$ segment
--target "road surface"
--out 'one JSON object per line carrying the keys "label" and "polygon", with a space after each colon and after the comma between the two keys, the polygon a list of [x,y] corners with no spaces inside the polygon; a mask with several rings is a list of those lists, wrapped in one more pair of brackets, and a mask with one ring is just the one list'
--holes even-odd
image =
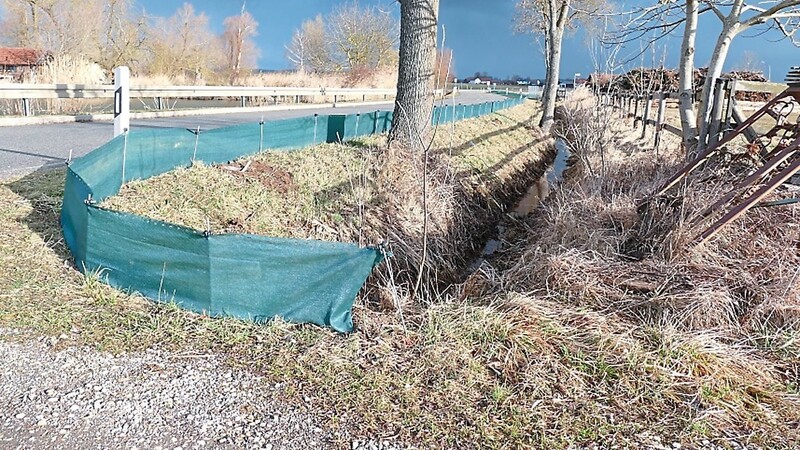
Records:
{"label": "road surface", "polygon": [[[86,122],[77,123],[16,126],[18,127],[0,127],[0,179],[26,174],[42,168],[62,166],[72,150],[73,159],[82,156],[111,139],[113,132],[113,122]],[[318,114],[350,114],[393,109],[393,102],[365,107],[347,106],[313,109],[242,113],[214,114],[169,118],[140,119],[131,121],[131,128],[194,128],[209,129],[245,123],[257,122],[263,119],[269,121]],[[505,100],[503,96],[482,92],[461,91],[456,100],[460,104],[469,104]]]}

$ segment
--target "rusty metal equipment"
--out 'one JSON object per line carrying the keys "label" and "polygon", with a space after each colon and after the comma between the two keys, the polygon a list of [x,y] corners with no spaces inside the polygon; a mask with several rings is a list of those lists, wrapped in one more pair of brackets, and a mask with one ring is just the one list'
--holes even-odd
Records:
{"label": "rusty metal equipment", "polygon": [[[674,175],[655,193],[654,197],[663,195],[721,151],[725,145],[740,135],[744,135],[748,139],[750,152],[758,156],[763,164],[755,171],[740,181],[730,190],[692,220],[692,226],[698,226],[715,215],[719,211],[730,205],[729,209],[697,236],[695,242],[699,244],[710,240],[726,225],[732,222],[755,206],[793,176],[800,170],[800,118],[793,123],[788,119],[800,106],[800,67],[793,67],[786,78],[788,88],[776,96],[748,118],[739,120],[739,125],[716,142],[712,142],[705,150]],[[767,132],[762,135],[753,132],[751,125],[768,116],[775,120],[775,125]]]}

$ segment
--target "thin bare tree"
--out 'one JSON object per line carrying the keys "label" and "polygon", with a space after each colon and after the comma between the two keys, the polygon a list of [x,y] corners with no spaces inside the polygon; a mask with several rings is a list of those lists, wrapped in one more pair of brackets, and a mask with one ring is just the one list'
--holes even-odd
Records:
{"label": "thin bare tree", "polygon": [[559,85],[562,45],[565,33],[569,27],[575,27],[580,23],[588,26],[606,4],[604,0],[518,0],[516,4],[516,12],[515,23],[518,31],[543,37],[545,58],[546,78],[542,98],[543,110],[540,125],[544,131],[548,133],[553,123],[557,93]]}
{"label": "thin bare tree", "polygon": [[694,75],[695,44],[697,32],[699,13],[699,0],[686,0],[685,12],[686,16],[681,51],[679,73],[679,106],[684,148],[689,152],[696,144],[697,135],[696,124],[696,118],[693,105],[694,89],[693,83]]}
{"label": "thin bare tree", "polygon": [[236,84],[240,79],[242,70],[254,68],[258,55],[258,50],[253,39],[257,34],[258,23],[254,18],[245,8],[246,4],[243,2],[240,14],[235,16],[231,16],[224,19],[223,23],[225,28],[222,37],[223,44],[226,57],[226,69],[228,73],[228,80],[231,85]]}

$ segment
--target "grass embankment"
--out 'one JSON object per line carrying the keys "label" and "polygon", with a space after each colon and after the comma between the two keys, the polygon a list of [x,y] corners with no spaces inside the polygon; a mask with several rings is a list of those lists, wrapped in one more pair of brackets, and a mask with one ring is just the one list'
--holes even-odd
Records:
{"label": "grass embankment", "polygon": [[[265,152],[227,164],[208,166],[199,164],[145,180],[128,183],[119,194],[106,200],[103,206],[203,230],[209,227],[212,232],[242,232],[303,239],[319,239],[373,245],[386,242],[394,255],[391,275],[386,264],[381,268],[378,277],[383,281],[392,280],[408,289],[419,270],[419,261],[425,259],[426,287],[456,280],[481,248],[497,220],[525,190],[531,179],[542,175],[553,155],[552,150],[531,124],[538,103],[529,103],[480,118],[443,125],[436,131],[427,164],[422,156],[386,148],[386,136],[373,136],[338,144],[325,144],[294,152]],[[429,221],[427,258],[422,258],[423,218],[427,214]]]}
{"label": "grass embankment", "polygon": [[[760,226],[765,217],[795,234],[786,212],[765,209],[724,231],[715,247],[689,252],[682,266],[656,248],[640,263],[619,257],[637,226],[633,198],[650,190],[681,158],[672,152],[658,161],[627,137],[628,129],[595,129],[590,132],[605,134],[602,177],[575,170],[538,212],[505,235],[510,250],[470,279],[426,307],[383,312],[359,302],[355,310],[358,331],[344,336],[317,327],[291,325],[278,321],[265,326],[208,318],[120,293],[70,268],[57,223],[64,172],[34,175],[0,186],[0,326],[22,327],[57,336],[62,345],[87,344],[118,353],[159,346],[179,351],[207,351],[226,355],[231,364],[265,374],[268,379],[286,383],[288,401],[310,397],[309,407],[323,414],[332,427],[344,427],[359,434],[391,436],[429,448],[559,448],[596,443],[607,447],[646,448],[657,442],[695,445],[707,439],[725,447],[730,440],[759,443],[769,448],[790,448],[797,443],[797,374],[798,360],[796,324],[783,314],[784,323],[751,329],[732,320],[701,324],[676,320],[681,306],[706,299],[705,290],[675,290],[674,281],[686,279],[715,293],[722,287],[744,286],[762,262],[740,253],[764,241],[778,243],[776,229]],[[781,286],[793,289],[772,299],[778,304],[790,306],[796,280],[787,281],[795,271],[775,258],[772,279],[757,279],[770,292],[780,294]],[[740,266],[739,273],[690,272],[711,262]],[[654,277],[636,290],[627,282],[636,270]],[[584,159],[599,168],[600,154],[588,152]],[[714,307],[700,307],[695,317],[713,316]],[[780,238],[796,243],[798,238],[782,230]]]}
{"label": "grass embankment", "polygon": [[[324,144],[293,152],[265,152],[226,164],[211,166],[198,162],[189,168],[172,171],[157,177],[127,183],[118,194],[106,200],[102,206],[203,230],[210,224],[212,232],[242,232],[292,238],[358,242],[358,228],[363,227],[358,207],[379,206],[386,201],[378,188],[376,161],[385,150],[385,136],[377,135],[335,144]],[[520,166],[539,159],[539,153],[529,148],[533,138],[528,122],[537,109],[534,102],[484,118],[458,122],[454,125],[443,125],[436,134],[430,153],[446,157],[454,168],[454,175],[466,178],[463,185],[471,190],[491,191],[496,182],[508,183]]]}

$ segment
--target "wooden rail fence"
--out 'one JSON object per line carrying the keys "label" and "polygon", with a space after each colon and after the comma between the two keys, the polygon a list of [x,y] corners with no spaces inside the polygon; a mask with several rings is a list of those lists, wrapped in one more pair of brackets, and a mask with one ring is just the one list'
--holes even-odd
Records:
{"label": "wooden rail fence", "polygon": [[[665,131],[680,137],[682,133],[681,129],[667,122],[666,117],[666,105],[671,100],[678,100],[680,94],[673,92],[649,92],[640,94],[617,92],[599,92],[601,105],[619,110],[623,117],[627,119],[633,118],[632,126],[637,129],[640,123],[642,127],[641,138],[645,139],[648,126],[655,126],[654,147],[657,151],[661,141],[661,133]],[[713,145],[719,141],[725,132],[733,130],[747,118],[736,99],[736,92],[751,92],[775,94],[783,92],[788,86],[781,83],[756,82],[723,78],[716,80],[714,102],[712,106],[709,145]],[[758,134],[751,126],[746,128],[744,133],[746,138],[751,141],[757,138]]]}

